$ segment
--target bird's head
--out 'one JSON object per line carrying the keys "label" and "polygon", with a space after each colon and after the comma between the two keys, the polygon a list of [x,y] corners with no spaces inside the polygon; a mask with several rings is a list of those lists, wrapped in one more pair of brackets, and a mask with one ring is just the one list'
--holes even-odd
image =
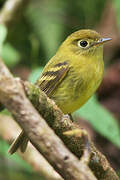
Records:
{"label": "bird's head", "polygon": [[71,52],[73,52],[75,55],[90,56],[101,53],[102,55],[103,51],[103,44],[106,42],[111,40],[111,38],[102,38],[100,35],[100,34],[93,30],[86,29],[84,30],[80,30],[73,33],[69,36],[66,39],[63,43],[60,48],[62,47],[62,50],[68,52],[66,53]]}

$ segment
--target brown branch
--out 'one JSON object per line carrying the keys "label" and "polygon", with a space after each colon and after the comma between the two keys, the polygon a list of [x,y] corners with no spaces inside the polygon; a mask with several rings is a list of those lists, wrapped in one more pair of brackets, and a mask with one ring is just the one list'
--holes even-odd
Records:
{"label": "brown branch", "polygon": [[19,13],[22,13],[20,12],[22,7],[22,9],[25,8],[29,1],[30,0],[7,0],[4,5],[0,13],[0,24],[3,24],[7,26],[11,23],[13,23],[13,20],[17,19],[15,18],[18,17]]}
{"label": "brown branch", "polygon": [[[47,180],[63,180],[63,178],[59,176],[56,172],[52,167],[44,158],[34,147],[31,143],[29,143],[27,149],[25,153],[20,153],[22,152],[18,151],[19,155],[29,164],[31,165],[35,172],[39,173],[42,176]],[[12,117],[11,117],[7,115],[0,115],[0,136],[6,141],[7,141],[10,145],[17,136],[19,132],[20,134],[21,129],[20,128],[15,122]],[[7,127],[6,125],[7,123]]]}
{"label": "brown branch", "polygon": [[[80,158],[81,156],[81,149],[83,149],[84,144],[83,140],[80,136],[76,138],[75,136],[72,137],[63,135],[64,132],[67,131],[74,129],[79,128],[78,125],[74,124],[68,117],[64,117],[63,113],[58,109],[54,102],[47,97],[43,92],[41,92],[39,88],[27,82],[25,82],[25,86],[26,88],[27,94],[32,101],[36,108],[40,113],[47,121],[50,126],[55,130],[56,134],[58,134],[67,146],[74,154]],[[110,166],[104,155],[103,155],[96,149],[94,145],[90,142],[92,146],[91,148],[92,154],[89,164],[90,168],[94,171],[94,173],[99,180],[110,180],[108,179],[118,180],[118,177],[117,177],[115,172],[114,171]],[[7,70],[8,69],[1,67],[4,69],[4,73],[6,74],[9,72],[5,73]]]}
{"label": "brown branch", "polygon": [[31,142],[36,148],[48,161],[54,168],[64,179],[69,180],[67,179],[74,180],[96,180],[89,168],[85,164],[81,162],[67,149],[66,148],[63,143],[55,134],[52,129],[49,128],[49,127],[44,120],[38,113],[26,97],[22,86],[19,80],[12,77],[9,77],[9,70],[7,76],[4,76],[4,70],[6,73],[6,68],[2,61],[0,61],[0,101],[10,111],[15,119],[22,128],[27,135]]}
{"label": "brown branch", "polygon": [[[38,111],[48,123],[56,133],[63,141],[71,151],[72,152],[79,158],[81,158],[83,148],[84,149],[85,144],[84,137],[86,138],[86,136],[77,136],[79,137],[73,136],[66,136],[65,137],[64,132],[69,131],[76,129],[78,129],[82,132],[79,126],[71,121],[67,116],[65,117],[63,113],[60,110],[55,104],[52,100],[51,100],[36,86],[28,82],[25,82],[24,84],[26,91],[27,95]],[[98,180],[110,180],[110,179],[114,180],[118,180],[118,178],[115,172],[111,167],[104,155],[97,150],[93,143],[89,140],[89,144],[91,144],[91,155],[90,159],[89,166],[94,173]]]}

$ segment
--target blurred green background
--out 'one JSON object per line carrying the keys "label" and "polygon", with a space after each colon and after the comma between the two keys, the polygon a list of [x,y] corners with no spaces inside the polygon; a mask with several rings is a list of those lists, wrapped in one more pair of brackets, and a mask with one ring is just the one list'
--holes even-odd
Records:
{"label": "blurred green background", "polygon": [[[7,27],[0,25],[0,55],[13,74],[20,77],[24,80],[28,79],[34,83],[40,75],[44,66],[55,53],[62,41],[71,33],[79,29],[88,28],[95,29],[103,35],[107,37],[113,37],[113,42],[105,46],[105,55],[104,59],[106,68],[105,73],[105,77],[101,86],[96,95],[95,95],[80,109],[74,115],[80,124],[87,128],[90,133],[91,137],[96,144],[96,145],[107,157],[111,163],[112,167],[116,169],[117,173],[120,174],[120,161],[118,157],[120,150],[120,112],[119,108],[120,102],[120,93],[115,93],[120,91],[120,72],[116,67],[120,67],[120,0],[109,1],[105,0],[86,0],[82,1],[78,0],[73,1],[71,0],[43,0],[30,0],[27,6],[20,11],[11,24]],[[29,165],[16,155],[12,157],[7,154],[8,146],[1,136],[0,143],[0,180],[34,179],[44,179],[36,174]],[[6,2],[5,0],[0,0],[0,10],[2,10]]]}

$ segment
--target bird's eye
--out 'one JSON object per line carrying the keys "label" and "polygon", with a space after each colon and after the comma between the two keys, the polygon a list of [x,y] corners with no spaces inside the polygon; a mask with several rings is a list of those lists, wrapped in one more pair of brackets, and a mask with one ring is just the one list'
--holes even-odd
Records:
{"label": "bird's eye", "polygon": [[88,46],[88,42],[85,40],[81,40],[79,41],[78,42],[78,46],[80,46],[80,47],[84,48]]}

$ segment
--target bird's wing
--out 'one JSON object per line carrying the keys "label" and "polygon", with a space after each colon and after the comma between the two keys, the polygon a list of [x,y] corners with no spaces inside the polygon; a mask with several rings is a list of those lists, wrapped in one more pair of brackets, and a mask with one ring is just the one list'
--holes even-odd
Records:
{"label": "bird's wing", "polygon": [[50,97],[51,94],[63,79],[66,75],[69,69],[69,67],[68,63],[64,61],[64,62],[56,64],[53,66],[49,68],[44,72],[43,73],[39,80],[38,80],[36,84],[40,87],[41,91],[42,90]]}

